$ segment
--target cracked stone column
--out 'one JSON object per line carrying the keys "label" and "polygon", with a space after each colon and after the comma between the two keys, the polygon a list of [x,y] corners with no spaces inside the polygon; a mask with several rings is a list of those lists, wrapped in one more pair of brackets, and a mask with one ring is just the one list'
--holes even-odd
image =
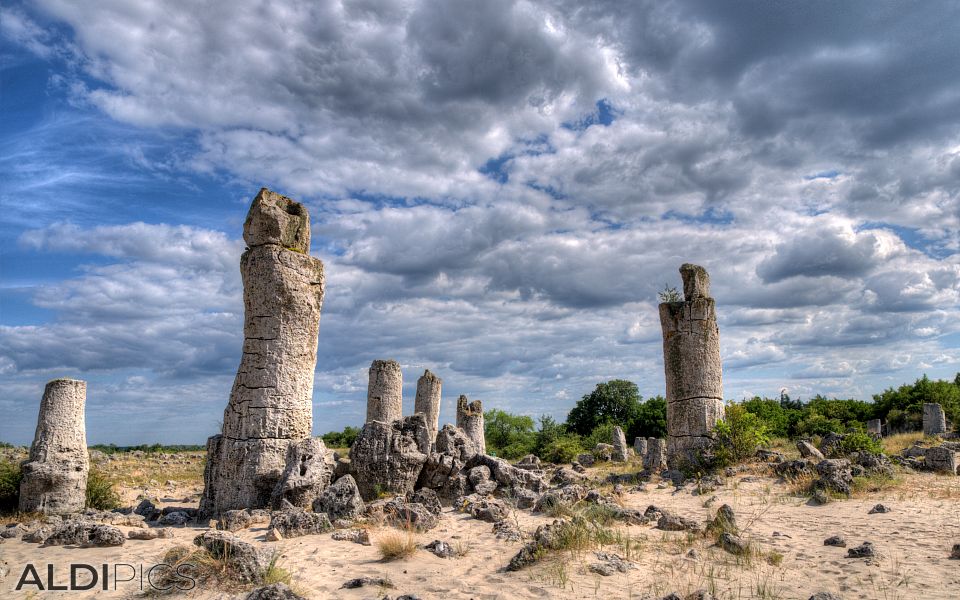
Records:
{"label": "cracked stone column", "polygon": [[377,421],[389,423],[402,417],[402,374],[400,364],[393,360],[374,360],[369,370],[366,422]]}
{"label": "cracked stone column", "polygon": [[426,369],[424,373],[418,380],[416,393],[414,413],[424,413],[431,445],[435,441],[438,430],[441,397],[442,379]]}
{"label": "cracked stone column", "polygon": [[253,201],[245,222],[243,235],[247,248],[240,260],[245,313],[243,353],[228,404],[224,412],[222,434],[209,438],[207,445],[208,454],[201,510],[208,516],[215,516],[226,510],[268,507],[271,495],[284,470],[288,446],[310,437],[312,426],[312,398],[320,315],[324,293],[324,269],[321,260],[310,256],[310,233],[309,216],[304,205],[263,188]]}
{"label": "cracked stone column", "polygon": [[923,408],[922,419],[924,435],[934,436],[943,434],[947,431],[945,415],[941,405],[937,403],[924,403]]}
{"label": "cracked stone column", "polygon": [[481,400],[476,400],[469,402],[466,395],[460,395],[457,403],[456,426],[464,431],[469,438],[474,442],[480,454],[486,454],[484,423],[484,419]]}
{"label": "cracked stone column", "polygon": [[667,404],[667,459],[672,468],[685,462],[696,463],[699,452],[710,447],[712,443],[711,431],[718,420],[723,418],[722,371],[719,338],[714,299],[710,297],[710,285],[709,276],[704,268],[696,265],[685,264],[680,267],[684,294],[684,301],[660,303],[659,309],[663,338]]}
{"label": "cracked stone column", "polygon": [[47,383],[40,405],[37,426],[28,461],[22,465],[23,478],[20,485],[19,508],[20,512],[37,512],[49,514],[63,514],[83,511],[85,504],[89,461],[85,431],[85,419],[86,381],[70,379],[56,379]]}

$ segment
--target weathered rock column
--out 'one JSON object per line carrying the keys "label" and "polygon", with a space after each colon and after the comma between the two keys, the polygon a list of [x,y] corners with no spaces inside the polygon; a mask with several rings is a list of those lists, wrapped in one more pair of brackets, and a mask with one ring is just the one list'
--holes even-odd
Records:
{"label": "weathered rock column", "polygon": [[248,247],[241,258],[245,313],[243,353],[229,401],[224,413],[222,434],[208,438],[204,493],[200,507],[208,517],[233,509],[266,507],[285,468],[288,445],[310,437],[312,426],[312,398],[320,315],[324,293],[324,267],[319,259],[309,256],[310,234],[309,216],[304,205],[263,188],[253,201],[246,219],[243,236]]}
{"label": "weathered rock column", "polygon": [[658,473],[664,470],[667,465],[666,456],[667,442],[661,438],[656,438],[652,437],[647,439],[647,451],[643,463],[644,469],[654,473]]}
{"label": "weathered rock column", "polygon": [[402,372],[399,363],[393,360],[374,360],[369,370],[366,422],[377,421],[389,423],[402,417]]}
{"label": "weathered rock column", "polygon": [[699,451],[709,448],[712,442],[711,431],[718,420],[723,418],[722,373],[719,338],[714,301],[710,296],[709,277],[705,269],[697,265],[685,264],[680,267],[684,291],[684,301],[660,303],[659,308],[663,337],[667,403],[667,457],[671,468],[686,462],[696,463]]}
{"label": "weathered rock column", "polygon": [[28,460],[22,467],[23,477],[20,485],[19,508],[20,512],[38,512],[50,514],[61,514],[82,511],[85,505],[89,461],[85,431],[85,418],[86,382],[72,379],[57,379],[47,383],[40,405],[37,427]]}
{"label": "weathered rock column", "polygon": [[937,403],[925,403],[923,406],[923,413],[922,418],[924,435],[934,436],[943,434],[947,432],[945,415],[941,405]]}
{"label": "weathered rock column", "polygon": [[636,455],[641,459],[646,456],[648,444],[647,443],[647,439],[642,437],[636,437],[634,443],[634,450]]}
{"label": "weathered rock column", "polygon": [[469,402],[467,396],[462,395],[458,398],[456,421],[456,426],[464,431],[469,438],[473,441],[479,454],[486,454],[485,436],[484,427],[484,419],[481,400],[476,400]]}
{"label": "weathered rock column", "polygon": [[418,380],[415,401],[414,413],[424,413],[431,444],[436,440],[438,429],[441,399],[442,379],[426,369],[424,373]]}
{"label": "weathered rock column", "polygon": [[615,462],[626,462],[628,459],[628,448],[624,432],[622,428],[618,426],[614,426],[611,433],[611,444],[613,447],[612,460]]}
{"label": "weathered rock column", "polygon": [[878,419],[867,420],[867,433],[877,436],[882,436],[882,420]]}

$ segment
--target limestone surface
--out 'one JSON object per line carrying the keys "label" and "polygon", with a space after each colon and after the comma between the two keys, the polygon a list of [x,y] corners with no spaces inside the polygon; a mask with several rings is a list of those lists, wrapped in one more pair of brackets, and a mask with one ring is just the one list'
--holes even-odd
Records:
{"label": "limestone surface", "polygon": [[243,352],[228,404],[224,413],[222,433],[208,439],[204,492],[200,507],[205,514],[213,516],[225,510],[266,507],[285,468],[288,444],[310,438],[312,426],[312,396],[319,322],[324,294],[324,267],[319,259],[309,256],[310,233],[308,212],[302,204],[263,188],[253,201],[244,226],[244,238],[248,247],[241,257],[245,315]]}
{"label": "limestone surface", "polygon": [[399,363],[393,360],[374,360],[369,370],[366,422],[377,421],[389,423],[402,417],[402,372]]}
{"label": "limestone surface", "polygon": [[431,443],[435,441],[437,435],[439,423],[439,414],[441,401],[442,379],[426,369],[424,373],[418,380],[415,401],[414,413],[424,413]]}
{"label": "limestone surface", "polygon": [[663,341],[667,404],[667,456],[669,464],[696,463],[700,452],[710,447],[712,443],[711,431],[716,423],[724,414],[719,336],[714,299],[710,297],[709,276],[704,268],[697,265],[683,264],[680,269],[684,291],[684,302],[662,302],[659,307]]}
{"label": "limestone surface", "polygon": [[299,508],[308,508],[323,490],[330,484],[333,473],[333,467],[327,460],[327,450],[322,439],[316,438],[308,438],[297,442],[292,442],[288,445],[285,469],[272,494],[271,505],[274,509],[280,509],[283,500]]}
{"label": "limestone surface", "polygon": [[611,444],[613,447],[612,460],[616,462],[626,462],[628,458],[628,448],[625,435],[623,429],[618,426],[614,426],[611,435]]}
{"label": "limestone surface", "polygon": [[654,473],[658,473],[664,470],[667,465],[667,445],[665,439],[652,437],[647,439],[647,452],[643,460],[644,469]]}
{"label": "limestone surface", "polygon": [[19,507],[20,512],[37,512],[51,514],[62,514],[82,511],[85,505],[89,460],[86,442],[84,414],[86,395],[86,382],[72,379],[55,379],[46,385],[40,406],[37,426],[28,461],[22,465],[23,478],[20,486]]}
{"label": "limestone surface", "polygon": [[482,405],[480,400],[469,401],[466,395],[461,395],[458,400],[456,418],[456,426],[464,431],[473,442],[480,454],[486,454],[484,426],[484,419]]}
{"label": "limestone surface", "polygon": [[381,492],[404,494],[413,490],[430,452],[430,443],[425,420],[421,413],[391,422],[369,421],[364,425],[350,450],[351,468],[363,500],[374,500]]}
{"label": "limestone surface", "polygon": [[947,432],[945,415],[941,405],[937,403],[925,403],[923,406],[923,413],[922,418],[924,434],[930,436],[941,435]]}

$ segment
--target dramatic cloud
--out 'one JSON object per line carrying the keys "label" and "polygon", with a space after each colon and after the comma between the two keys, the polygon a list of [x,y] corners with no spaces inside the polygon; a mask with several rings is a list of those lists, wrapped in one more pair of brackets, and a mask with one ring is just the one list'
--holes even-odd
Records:
{"label": "dramatic cloud", "polygon": [[561,416],[600,380],[617,376],[637,381],[644,394],[663,393],[657,292],[679,284],[678,265],[693,261],[709,268],[718,305],[727,396],[833,394],[862,397],[921,374],[953,377],[960,351],[960,33],[944,25],[960,18],[960,9],[950,2],[774,2],[497,0],[489,2],[405,0],[175,2],[107,0],[90,7],[63,0],[39,0],[0,12],[0,42],[6,85],[0,163],[5,258],[0,331],[0,409],[28,416],[0,426],[0,439],[26,440],[43,380],[66,373],[90,379],[93,428],[107,442],[135,403],[158,422],[153,433],[134,428],[125,441],[198,441],[215,430],[241,349],[240,231],[248,201],[263,184],[303,200],[311,210],[315,253],[325,261],[328,285],[321,326],[315,399],[318,432],[362,420],[367,367],[373,358],[395,357],[404,365],[408,396],[421,369],[437,370],[445,380],[444,420],[452,414],[448,400],[464,392],[511,411]]}

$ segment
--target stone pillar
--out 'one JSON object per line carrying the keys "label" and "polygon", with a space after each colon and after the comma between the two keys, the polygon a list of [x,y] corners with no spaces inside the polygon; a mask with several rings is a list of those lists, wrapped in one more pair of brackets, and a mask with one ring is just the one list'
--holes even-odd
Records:
{"label": "stone pillar", "polygon": [[400,364],[393,360],[374,360],[369,370],[366,422],[377,421],[389,423],[402,417],[402,374]]}
{"label": "stone pillar", "polygon": [[923,429],[924,435],[934,436],[943,434],[947,432],[945,415],[941,405],[937,403],[925,403],[923,406]]}
{"label": "stone pillar", "polygon": [[253,201],[245,222],[243,235],[247,248],[240,260],[245,314],[243,352],[228,404],[224,412],[222,434],[209,438],[204,492],[200,507],[207,516],[215,516],[226,510],[266,507],[284,470],[288,446],[311,436],[313,384],[320,316],[324,294],[324,269],[321,260],[310,256],[310,233],[309,216],[304,205],[263,188]]}
{"label": "stone pillar", "polygon": [[614,426],[611,434],[611,444],[613,447],[612,460],[616,462],[626,462],[628,458],[628,447],[626,441],[625,435],[621,427],[617,426]]}
{"label": "stone pillar", "polygon": [[867,421],[867,429],[868,433],[874,435],[878,437],[882,437],[882,423],[880,419],[873,419]]}
{"label": "stone pillar", "polygon": [[424,373],[418,380],[416,394],[414,412],[424,414],[431,444],[435,441],[438,429],[441,398],[442,379],[426,369]]}
{"label": "stone pillar", "polygon": [[647,451],[643,463],[644,469],[653,473],[658,473],[664,470],[667,465],[666,457],[667,447],[666,441],[660,438],[649,437],[647,441]]}
{"label": "stone pillar", "polygon": [[646,456],[648,444],[646,439],[642,437],[636,437],[634,443],[634,449],[637,457],[642,459]]}
{"label": "stone pillar", "polygon": [[684,301],[660,303],[659,309],[663,338],[667,404],[667,457],[671,468],[686,463],[696,463],[700,451],[709,448],[712,443],[711,431],[718,420],[723,418],[722,371],[719,338],[714,301],[710,296],[709,276],[704,268],[696,265],[685,264],[680,267],[684,292]]}
{"label": "stone pillar", "polygon": [[85,504],[89,462],[85,431],[85,416],[86,382],[72,379],[55,379],[46,385],[40,405],[37,426],[28,461],[22,465],[23,478],[20,485],[19,508],[20,512],[38,512],[50,514],[62,514],[83,511]]}
{"label": "stone pillar", "polygon": [[476,400],[470,403],[465,395],[460,395],[458,401],[457,408],[456,423],[457,427],[463,430],[476,446],[479,454],[486,454],[484,423],[484,419],[481,400]]}

